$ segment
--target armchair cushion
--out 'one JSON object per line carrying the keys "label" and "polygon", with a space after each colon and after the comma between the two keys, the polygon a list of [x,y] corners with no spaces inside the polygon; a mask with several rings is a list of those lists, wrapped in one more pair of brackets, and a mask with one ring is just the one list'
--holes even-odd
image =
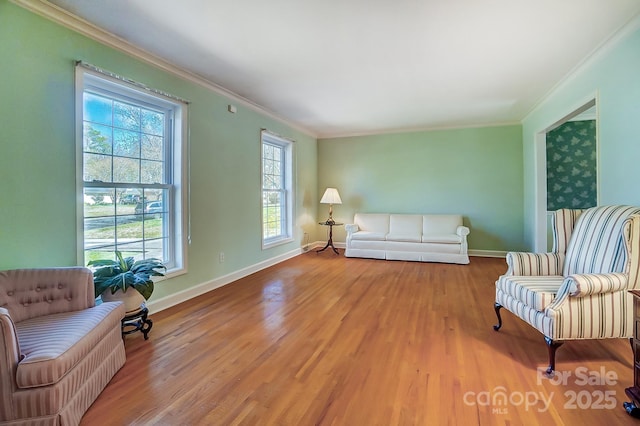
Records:
{"label": "armchair cushion", "polygon": [[543,311],[555,299],[556,295],[564,280],[563,276],[512,276],[502,275],[496,283],[497,290],[508,295],[530,307],[538,311]]}

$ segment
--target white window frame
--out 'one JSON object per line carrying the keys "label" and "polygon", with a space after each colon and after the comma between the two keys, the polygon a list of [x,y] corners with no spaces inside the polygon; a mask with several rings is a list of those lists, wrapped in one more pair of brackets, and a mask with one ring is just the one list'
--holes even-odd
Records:
{"label": "white window frame", "polygon": [[[79,65],[76,68],[76,179],[78,232],[77,237],[78,263],[86,265],[85,253],[84,204],[84,190],[93,186],[123,187],[136,187],[154,189],[165,189],[168,193],[168,200],[163,200],[167,211],[167,219],[163,223],[163,234],[168,237],[167,244],[163,246],[164,260],[167,270],[165,275],[169,277],[179,275],[187,272],[188,213],[186,209],[188,193],[188,123],[187,119],[188,109],[186,104],[128,83],[117,77],[112,77]],[[85,182],[83,174],[84,166],[84,116],[84,94],[85,90],[122,100],[135,104],[164,110],[168,119],[165,132],[168,142],[164,154],[164,182],[151,184],[138,184],[111,182]]]}
{"label": "white window frame", "polygon": [[[262,249],[265,249],[294,241],[293,234],[293,207],[294,203],[293,172],[294,168],[293,161],[293,153],[294,145],[293,141],[264,130],[261,133],[261,155],[260,159],[261,167],[261,207],[260,211],[261,222]],[[275,146],[282,149],[282,155],[280,159],[284,166],[281,169],[281,178],[282,184],[280,202],[281,219],[280,222],[280,234],[272,236],[265,236],[265,192],[274,190],[265,186],[265,144]]]}

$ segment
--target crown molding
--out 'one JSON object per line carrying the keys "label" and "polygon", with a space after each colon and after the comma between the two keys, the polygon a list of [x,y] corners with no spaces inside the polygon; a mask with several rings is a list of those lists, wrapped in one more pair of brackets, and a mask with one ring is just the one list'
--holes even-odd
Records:
{"label": "crown molding", "polygon": [[13,3],[23,8],[116,50],[120,51],[189,82],[193,83],[212,91],[257,112],[282,123],[307,135],[317,139],[316,133],[295,123],[291,122],[260,105],[196,74],[184,69],[117,36],[45,0],[9,0]]}
{"label": "crown molding", "polygon": [[414,127],[393,129],[381,130],[370,132],[338,133],[332,134],[333,133],[319,134],[318,136],[318,140],[324,140],[371,136],[384,135],[404,134],[409,133],[433,132],[440,131],[485,128],[515,126],[522,126],[522,121],[510,121],[508,122],[502,122],[470,124],[461,125],[421,127]]}

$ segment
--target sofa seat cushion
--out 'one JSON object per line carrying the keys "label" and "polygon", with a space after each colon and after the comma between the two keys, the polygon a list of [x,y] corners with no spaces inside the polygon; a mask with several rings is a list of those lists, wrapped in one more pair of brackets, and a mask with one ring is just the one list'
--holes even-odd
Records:
{"label": "sofa seat cushion", "polygon": [[420,243],[421,241],[421,234],[398,234],[390,233],[386,235],[386,240],[388,241],[411,242],[415,242]]}
{"label": "sofa seat cushion", "polygon": [[377,241],[385,241],[386,237],[386,233],[375,232],[369,231],[359,231],[351,235],[352,240]]}
{"label": "sofa seat cushion", "polygon": [[496,283],[496,288],[501,291],[511,296],[515,299],[536,310],[542,312],[554,299],[558,291],[564,280],[564,276],[501,276]]}
{"label": "sofa seat cushion", "polygon": [[455,234],[429,234],[427,235],[422,235],[422,243],[434,243],[455,244],[462,244],[462,239],[459,235]]}
{"label": "sofa seat cushion", "polygon": [[120,303],[104,303],[92,308],[79,311],[60,313],[28,319],[15,324],[20,348],[25,357],[18,364],[16,375],[16,382],[18,387],[24,389],[55,384],[71,370],[106,336],[113,330],[114,326],[119,326],[122,317],[123,309]]}

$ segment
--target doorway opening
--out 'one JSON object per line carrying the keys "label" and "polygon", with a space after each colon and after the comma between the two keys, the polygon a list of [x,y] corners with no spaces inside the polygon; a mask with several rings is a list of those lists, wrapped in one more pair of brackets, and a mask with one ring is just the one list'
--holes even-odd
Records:
{"label": "doorway opening", "polygon": [[597,205],[599,201],[598,190],[598,155],[597,114],[596,100],[595,97],[537,134],[536,153],[536,212],[535,251],[540,252],[548,252],[552,244],[551,221],[551,212],[561,208],[587,208]]}

